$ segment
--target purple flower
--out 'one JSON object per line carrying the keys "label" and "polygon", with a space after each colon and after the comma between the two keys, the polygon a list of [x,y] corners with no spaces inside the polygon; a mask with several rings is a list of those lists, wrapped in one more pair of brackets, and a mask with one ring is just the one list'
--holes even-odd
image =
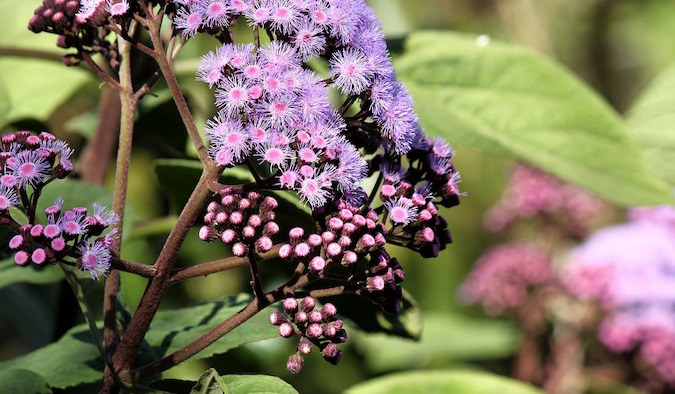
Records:
{"label": "purple flower", "polygon": [[675,357],[672,351],[675,340],[675,312],[672,307],[675,301],[675,234],[668,226],[661,223],[635,222],[606,228],[594,234],[570,255],[564,271],[564,282],[572,295],[582,299],[598,301],[608,313],[598,331],[599,339],[613,352],[625,352],[639,347],[644,359],[656,370],[661,380],[670,383],[675,383]]}
{"label": "purple flower", "polygon": [[6,162],[6,173],[13,176],[20,188],[28,185],[35,187],[45,181],[49,175],[51,167],[47,161],[35,151],[26,150],[18,153]]}
{"label": "purple flower", "polygon": [[362,93],[370,86],[373,73],[368,66],[366,57],[361,51],[352,49],[345,49],[334,54],[329,63],[331,70],[329,74],[334,80],[335,84],[342,93],[349,95]]}
{"label": "purple flower", "polygon": [[80,255],[80,270],[89,272],[93,280],[99,280],[101,276],[106,276],[106,275],[110,268],[110,264],[111,254],[109,250],[100,243],[88,240],[77,247],[77,250]]}

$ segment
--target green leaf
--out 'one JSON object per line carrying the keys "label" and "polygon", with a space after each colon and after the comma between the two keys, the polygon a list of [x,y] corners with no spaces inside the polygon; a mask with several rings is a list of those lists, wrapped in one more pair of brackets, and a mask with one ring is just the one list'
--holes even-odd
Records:
{"label": "green leaf", "polygon": [[299,394],[290,384],[277,377],[262,375],[226,375],[221,377],[232,394]]}
{"label": "green leaf", "polygon": [[[202,303],[186,308],[158,312],[150,327],[146,337],[147,342],[154,347],[156,352],[160,357],[173,352],[188,344],[245,307],[251,301],[252,297],[246,294],[227,296],[221,301]],[[280,310],[280,306],[267,308],[264,312],[259,313],[193,357],[193,359],[203,359],[216,354],[220,354],[247,343],[278,337],[277,329],[269,324],[268,317],[272,311]]]}
{"label": "green leaf", "polygon": [[493,43],[478,45],[475,38],[451,33],[425,32],[412,34],[407,43],[407,50],[396,64],[399,75],[406,84],[416,101],[416,109],[423,124],[431,134],[441,135],[454,144],[518,159],[541,168],[569,182],[582,186],[615,203],[627,206],[673,202],[667,186],[649,169],[637,146],[630,140],[622,119],[597,95],[567,70],[542,55],[505,44]]}
{"label": "green leaf", "polygon": [[190,393],[193,394],[232,394],[223,380],[215,369],[211,368],[204,373],[199,379],[196,385],[192,389]]}
{"label": "green leaf", "polygon": [[515,380],[488,373],[475,371],[441,370],[427,371],[399,373],[370,380],[356,385],[346,390],[344,394],[443,394],[450,393],[473,394],[544,394],[542,391],[528,384]]}
{"label": "green leaf", "polygon": [[39,268],[32,264],[26,267],[17,266],[14,262],[13,257],[0,261],[0,288],[17,283],[23,283],[42,284],[55,283],[61,281],[64,277],[62,270],[56,265],[49,265],[43,268]]}
{"label": "green leaf", "polygon": [[[33,118],[43,121],[85,83],[92,83],[94,79],[91,73],[82,68],[74,67],[66,67],[61,61],[3,56],[0,59],[0,85],[4,85],[8,96],[6,102],[9,108],[5,122],[0,122],[0,126],[24,118]],[[30,1],[10,2],[0,2],[0,45],[12,48],[46,50],[61,55],[68,53],[56,45],[57,35],[47,33],[35,34],[27,29],[27,25],[39,3]]]}
{"label": "green leaf", "polygon": [[2,387],[3,392],[12,393],[52,394],[52,392],[45,380],[38,374],[29,370],[23,369],[11,369],[0,371],[0,387]]}
{"label": "green leaf", "polygon": [[675,134],[673,130],[675,126],[675,64],[660,74],[647,88],[638,99],[628,113],[627,118],[630,133],[641,147],[652,169],[672,187],[675,187]]}
{"label": "green leaf", "polygon": [[507,357],[513,354],[519,344],[520,334],[516,326],[509,322],[490,319],[472,319],[459,314],[438,313],[423,315],[424,327],[422,331],[421,340],[417,342],[380,334],[357,335],[355,345],[364,356],[365,362],[369,369],[377,372],[411,368],[419,368],[430,364],[435,360],[454,361],[492,359]]}
{"label": "green leaf", "polygon": [[38,374],[53,388],[62,389],[79,385],[83,383],[91,383],[100,381],[104,365],[97,349],[93,342],[86,325],[80,325],[71,329],[56,342],[28,354],[6,362],[0,362],[0,371],[11,369],[24,369],[32,371]]}

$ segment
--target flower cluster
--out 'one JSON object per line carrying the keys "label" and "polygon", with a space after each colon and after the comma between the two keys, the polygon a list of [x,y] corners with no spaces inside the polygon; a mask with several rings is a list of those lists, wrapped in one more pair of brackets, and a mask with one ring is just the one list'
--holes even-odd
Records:
{"label": "flower cluster", "polygon": [[278,205],[277,200],[270,196],[264,197],[257,192],[252,191],[245,194],[242,190],[227,187],[220,191],[220,202],[212,201],[207,208],[207,213],[204,218],[206,225],[202,226],[199,232],[200,239],[209,242],[219,237],[226,245],[231,245],[233,254],[240,257],[246,256],[252,250],[261,253],[269,251],[273,246],[271,237],[279,232],[279,227],[275,221],[275,210]]}
{"label": "flower cluster", "polygon": [[555,220],[557,228],[577,237],[586,235],[590,229],[608,215],[608,206],[599,199],[576,187],[562,182],[551,176],[535,168],[519,164],[513,171],[507,184],[507,188],[502,197],[488,212],[484,218],[484,224],[487,229],[494,232],[498,232],[504,229],[516,219],[530,218],[540,214]]}
{"label": "flower cluster", "polygon": [[549,255],[534,245],[520,243],[499,245],[487,251],[476,263],[472,271],[463,284],[461,291],[463,299],[472,303],[476,302],[480,303],[488,314],[495,315],[523,306],[529,299],[530,291],[534,288],[553,283],[555,279]]}
{"label": "flower cluster", "polygon": [[388,241],[419,251],[423,257],[435,257],[452,241],[445,219],[438,215],[438,210],[434,202],[436,196],[440,196],[439,204],[448,207],[458,205],[460,193],[458,187],[459,175],[450,161],[454,154],[449,144],[439,138],[432,140],[421,136],[408,154],[408,169],[395,161],[385,161],[379,164],[383,182],[379,192],[379,197],[385,203],[381,209],[392,225],[386,232]]}
{"label": "flower cluster", "polygon": [[20,226],[20,233],[12,238],[9,243],[10,248],[15,251],[14,260],[17,265],[24,266],[31,262],[39,266],[60,261],[67,256],[78,256],[80,270],[89,272],[93,280],[97,280],[108,272],[110,267],[111,251],[114,245],[115,232],[110,232],[106,235],[94,240],[93,238],[101,235],[104,230],[117,223],[118,219],[114,213],[105,210],[104,206],[94,203],[91,215],[87,215],[88,211],[83,207],[76,207],[62,212],[63,199],[59,199],[52,205],[44,209],[47,220],[44,224],[37,223]]}
{"label": "flower cluster", "polygon": [[311,297],[304,297],[299,304],[295,298],[288,298],[283,301],[284,312],[273,312],[270,316],[269,320],[272,325],[278,326],[279,335],[285,338],[296,336],[300,337],[296,352],[289,357],[287,368],[291,373],[300,373],[304,361],[303,356],[310,354],[314,346],[318,347],[324,359],[334,365],[338,364],[343,356],[337,345],[346,341],[347,337],[341,320],[335,318],[337,310],[333,304],[327,303],[320,309],[316,309],[316,301]]}
{"label": "flower cluster", "polygon": [[[629,216],[637,218],[637,221],[607,228],[597,232],[571,254],[564,271],[564,281],[570,293],[581,299],[597,301],[607,313],[598,331],[599,339],[613,352],[626,352],[637,348],[645,362],[653,368],[661,381],[670,384],[675,384],[675,317],[673,306],[675,302],[675,276],[675,234],[672,230],[672,221],[666,220],[675,216],[675,208],[670,207],[634,209]],[[663,214],[654,217],[655,211]]]}
{"label": "flower cluster", "polygon": [[27,196],[24,196],[28,187],[37,190],[53,180],[65,178],[74,168],[70,160],[73,151],[65,142],[57,139],[51,134],[44,132],[38,135],[33,135],[27,131],[4,134],[0,138],[1,145],[0,158],[0,210],[5,211],[11,206],[17,205],[19,201],[18,195],[21,195],[23,205],[28,205]]}
{"label": "flower cluster", "polygon": [[[65,178],[74,168],[70,160],[73,151],[66,142],[57,139],[51,134],[44,132],[34,136],[26,130],[2,135],[1,139],[2,147],[0,154],[0,219],[18,233],[9,242],[10,249],[14,251],[14,260],[17,265],[24,266],[32,263],[39,266],[60,261],[66,256],[78,257],[81,270],[90,272],[92,278],[97,279],[109,270],[110,251],[114,244],[114,232],[93,241],[93,237],[99,236],[109,227],[118,223],[117,215],[105,210],[105,206],[95,203],[90,214],[85,207],[77,207],[63,211],[63,200],[59,198],[55,203],[45,209],[46,222],[40,223],[36,214],[37,200],[43,187],[53,180]],[[19,225],[11,215],[10,208],[21,206],[29,220],[27,224]]]}
{"label": "flower cluster", "polygon": [[119,55],[116,45],[105,38],[109,31],[97,28],[107,23],[108,17],[117,13],[122,2],[126,5],[127,1],[111,0],[43,0],[43,4],[38,7],[28,25],[29,29],[35,33],[46,32],[58,35],[57,46],[64,48],[73,48],[77,50],[77,54],[69,54],[64,56],[64,63],[69,66],[78,64],[82,57],[83,53],[100,53],[114,69],[119,65]]}

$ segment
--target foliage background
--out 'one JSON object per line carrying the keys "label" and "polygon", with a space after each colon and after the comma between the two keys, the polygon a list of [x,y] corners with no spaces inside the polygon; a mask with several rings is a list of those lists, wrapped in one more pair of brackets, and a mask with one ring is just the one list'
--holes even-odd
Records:
{"label": "foliage background", "polygon": [[[358,382],[396,370],[451,368],[479,368],[507,375],[520,328],[506,321],[485,318],[480,310],[461,304],[456,290],[479,255],[499,239],[484,232],[481,226],[482,215],[499,197],[513,161],[459,145],[454,163],[462,174],[461,189],[468,193],[458,208],[444,211],[455,242],[436,259],[424,260],[404,249],[391,250],[408,272],[403,286],[417,301],[423,322],[422,339],[418,342],[350,331],[344,359],[338,368],[327,364],[316,355],[309,357],[301,374],[295,376],[285,371],[285,360],[295,345],[280,339],[251,344],[218,356],[187,363],[167,372],[164,376],[194,380],[210,365],[222,373],[257,372],[279,376],[302,392],[338,393]],[[556,59],[591,86],[621,114],[628,110],[645,87],[675,60],[675,18],[670,0],[424,0],[424,5],[406,0],[368,0],[382,20],[395,57],[400,56],[406,35],[425,28],[489,35],[491,39],[519,44]],[[130,174],[129,203],[133,212],[133,224],[123,246],[123,258],[139,261],[154,261],[173,216],[185,198],[184,173],[156,159],[189,157],[181,124],[168,95],[160,86],[156,95],[141,102]],[[11,103],[3,129],[49,130],[75,147],[83,147],[95,128],[99,87],[86,73],[54,63],[48,66],[20,58],[0,57],[0,109]],[[0,360],[8,360],[50,343],[82,319],[65,283],[42,285],[21,283],[0,288],[0,352]],[[247,269],[195,279],[173,288],[162,308],[177,307],[248,291]],[[44,49],[53,49],[54,36],[35,36],[24,28],[39,1],[0,0],[0,43],[37,45]],[[205,86],[194,81],[195,59],[216,44],[209,38],[190,41],[176,66],[200,125],[213,113],[212,95]],[[195,234],[187,242],[180,257],[183,265],[224,257],[226,250],[217,245],[200,242]],[[141,296],[146,281],[123,274],[124,291],[132,310]],[[100,285],[92,289],[93,305],[100,304]],[[279,273],[274,267],[265,266],[262,277],[272,277]],[[444,135],[453,142],[452,124]],[[114,168],[110,168],[107,187],[112,181]]]}

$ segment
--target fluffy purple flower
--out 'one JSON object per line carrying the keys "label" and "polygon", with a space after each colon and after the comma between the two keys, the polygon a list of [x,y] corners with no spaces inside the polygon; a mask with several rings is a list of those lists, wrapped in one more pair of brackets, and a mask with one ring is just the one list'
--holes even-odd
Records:
{"label": "fluffy purple flower", "polygon": [[93,280],[99,280],[101,276],[106,276],[110,268],[110,263],[111,255],[110,251],[99,242],[86,241],[86,242],[78,246],[77,250],[80,255],[80,270],[89,272]]}

